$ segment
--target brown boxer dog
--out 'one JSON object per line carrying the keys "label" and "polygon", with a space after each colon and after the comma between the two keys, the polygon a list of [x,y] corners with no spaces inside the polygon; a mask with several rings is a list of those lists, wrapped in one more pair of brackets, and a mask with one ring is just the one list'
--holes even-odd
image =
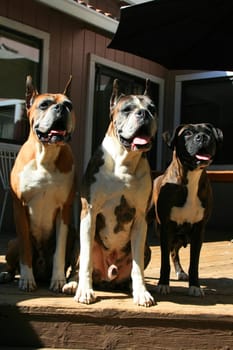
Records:
{"label": "brown boxer dog", "polygon": [[93,290],[93,285],[119,285],[132,277],[132,286],[134,302],[139,305],[150,306],[154,303],[154,299],[147,290],[144,282],[145,252],[145,244],[147,228],[146,213],[152,196],[152,181],[149,165],[145,153],[150,150],[157,126],[155,107],[151,99],[146,95],[119,95],[117,79],[115,80],[110,105],[110,114],[111,120],[106,134],[101,145],[90,161],[84,177],[81,193],[82,210],[81,210],[79,280],[77,291],[77,283],[70,282],[63,288],[64,292],[71,293],[76,290],[75,301],[88,304],[95,301],[95,296]]}
{"label": "brown boxer dog", "polygon": [[7,256],[8,268],[8,274],[1,274],[1,281],[12,279],[14,276],[18,260],[20,273],[19,288],[25,291],[35,291],[37,278],[50,277],[50,290],[57,292],[61,290],[66,281],[65,272],[65,262],[68,231],[74,194],[74,162],[71,148],[67,143],[70,139],[74,126],[74,114],[71,101],[67,96],[71,78],[67,85],[64,93],[50,94],[52,93],[38,94],[32,84],[32,79],[28,75],[26,85],[26,105],[30,126],[30,131],[28,139],[21,147],[12,170],[10,180],[13,197],[14,213],[18,240],[10,243]]}
{"label": "brown boxer dog", "polygon": [[[206,169],[211,163],[215,155],[218,145],[222,142],[223,136],[221,130],[209,124],[189,124],[178,126],[174,132],[172,137],[167,133],[164,138],[173,150],[173,158],[165,173],[154,180],[154,192],[153,194],[160,237],[161,249],[161,267],[160,278],[158,286],[158,292],[165,294],[169,293],[169,283],[170,267],[169,258],[170,252],[177,276],[179,280],[189,280],[189,294],[195,296],[203,296],[204,293],[200,286],[198,274],[199,258],[201,248],[204,235],[205,226],[210,215],[212,204],[212,192]],[[179,254],[179,250],[183,245],[185,248],[190,239],[190,256],[189,276],[185,273],[180,263]]]}

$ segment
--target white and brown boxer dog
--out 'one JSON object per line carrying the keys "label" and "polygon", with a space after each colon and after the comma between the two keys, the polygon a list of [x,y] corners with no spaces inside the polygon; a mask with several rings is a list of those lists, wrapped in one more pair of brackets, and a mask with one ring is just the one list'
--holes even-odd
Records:
{"label": "white and brown boxer dog", "polygon": [[[198,296],[203,296],[204,293],[200,286],[198,274],[200,252],[204,235],[205,226],[210,215],[212,204],[212,192],[210,183],[205,169],[209,166],[213,159],[219,144],[222,142],[223,136],[221,130],[212,126],[211,124],[190,124],[178,126],[171,138],[168,133],[164,135],[165,140],[173,150],[173,158],[165,173],[154,180],[154,192],[153,194],[160,238],[161,252],[161,265],[160,278],[158,286],[158,292],[165,294],[169,293],[169,284],[170,266],[169,259],[170,253],[179,280],[189,280],[189,295]],[[191,245],[190,254],[189,276],[185,273],[180,263],[179,254],[179,250],[183,245],[185,248],[189,240]]]}
{"label": "white and brown boxer dog", "polygon": [[[145,153],[150,150],[157,127],[157,119],[153,102],[147,95],[118,95],[118,83],[115,79],[113,86],[113,91],[110,103],[110,113],[111,121],[101,145],[90,161],[84,176],[81,194],[82,208],[81,212],[80,241],[79,281],[75,297],[76,301],[88,304],[95,301],[95,296],[93,290],[93,285],[119,285],[132,277],[132,286],[134,302],[139,305],[150,306],[154,303],[154,299],[146,288],[144,280],[144,269],[146,262],[144,261],[145,243],[147,230],[146,213],[152,196],[152,180],[149,165]],[[64,292],[71,293],[76,289],[77,284],[70,282],[63,288]]]}
{"label": "white and brown boxer dog", "polygon": [[63,286],[66,282],[65,271],[65,265],[68,230],[74,193],[74,163],[71,148],[67,143],[70,139],[74,126],[74,116],[71,100],[67,97],[71,79],[68,83],[64,92],[55,94],[48,93],[40,94],[33,88],[32,79],[28,75],[26,85],[26,104],[30,127],[29,137],[20,149],[11,173],[11,188],[13,196],[14,213],[17,235],[17,241],[11,242],[7,255],[8,273],[1,275],[1,282],[8,281],[14,277],[18,261],[20,270],[19,289],[26,291],[35,291],[37,279],[43,279],[49,276],[51,290],[57,292],[61,291]]}

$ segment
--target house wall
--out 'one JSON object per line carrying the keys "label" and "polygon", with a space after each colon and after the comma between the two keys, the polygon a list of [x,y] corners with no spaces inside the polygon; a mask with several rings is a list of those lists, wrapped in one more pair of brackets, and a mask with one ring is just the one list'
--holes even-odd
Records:
{"label": "house wall", "polygon": [[[77,123],[75,132],[72,141],[72,147],[75,154],[77,169],[77,179],[78,187],[83,172],[84,156],[84,143],[86,119],[87,99],[87,90],[89,63],[89,54],[92,53],[99,56],[161,78],[166,78],[165,93],[164,118],[164,129],[172,129],[174,117],[174,73],[169,73],[159,65],[138,57],[119,51],[106,48],[111,39],[112,35],[108,33],[98,32],[94,27],[92,28],[72,17],[63,14],[55,10],[45,6],[33,0],[1,0],[0,15],[7,18],[49,33],[50,37],[49,65],[48,70],[48,91],[52,92],[63,91],[68,78],[72,73],[73,79],[71,93],[71,97],[77,117]],[[215,201],[213,214],[209,224],[209,228],[216,228],[220,230],[232,230],[231,203],[233,184],[218,183],[213,185]],[[117,15],[116,0],[98,0],[89,2],[97,8],[101,6],[103,10]],[[12,218],[7,217],[4,222],[6,230],[9,230],[12,225]],[[163,158],[168,160],[166,148],[165,147]],[[12,213],[11,206],[7,212]]]}
{"label": "house wall", "polygon": [[[77,117],[76,129],[72,139],[72,146],[75,156],[77,171],[77,179],[78,187],[83,172],[84,156],[84,146],[85,128],[87,117],[86,113],[87,105],[87,92],[89,61],[89,55],[92,53],[99,56],[161,78],[165,76],[166,70],[159,65],[142,58],[136,57],[130,54],[106,48],[112,39],[112,34],[108,33],[98,32],[96,28],[88,26],[74,18],[57,11],[33,0],[1,0],[0,12],[0,16],[4,17],[46,32],[50,35],[49,61],[48,70],[48,92],[62,92],[71,73],[73,77],[71,92],[71,97]],[[115,0],[102,0],[91,5],[101,6],[106,11],[113,11],[115,16],[117,12]],[[120,2],[117,6],[120,7]]]}
{"label": "house wall", "polygon": [[[83,171],[83,157],[84,133],[86,118],[86,103],[89,61],[87,56],[92,53],[116,62],[145,72],[160,77],[164,77],[166,70],[159,65],[151,62],[145,59],[136,57],[130,54],[110,49],[107,46],[111,40],[111,34],[105,33],[99,33],[93,28],[88,27],[74,18],[61,13],[53,9],[31,0],[1,0],[0,12],[0,16],[8,18],[33,27],[46,32],[50,34],[50,45],[48,75],[48,92],[63,91],[70,74],[72,74],[73,78],[71,90],[71,97],[77,117],[77,123],[76,130],[73,136],[72,146],[75,154],[76,161],[78,165],[78,172],[77,177],[79,181]],[[114,9],[110,5],[110,1],[100,1],[105,5],[104,9]],[[113,0],[112,3],[117,3]]]}

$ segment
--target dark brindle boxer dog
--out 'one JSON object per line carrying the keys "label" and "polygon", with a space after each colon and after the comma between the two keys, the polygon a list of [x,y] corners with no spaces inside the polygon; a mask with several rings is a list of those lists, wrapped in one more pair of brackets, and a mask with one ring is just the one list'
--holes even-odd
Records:
{"label": "dark brindle boxer dog", "polygon": [[[204,230],[211,211],[212,195],[210,183],[207,175],[205,169],[212,161],[216,151],[218,144],[222,142],[222,131],[209,124],[189,124],[178,126],[171,138],[168,133],[165,136],[167,143],[173,150],[173,156],[172,161],[164,174],[155,179],[154,184],[154,199],[161,245],[161,269],[158,290],[161,294],[165,294],[169,293],[169,280],[170,270],[169,255],[171,254],[177,276],[179,280],[189,280],[189,294],[195,296],[203,296],[204,292],[200,287],[198,273],[199,257],[204,234]],[[189,239],[191,247],[190,254],[189,276],[185,273],[180,263],[179,254],[179,250],[182,246],[186,246]]]}
{"label": "dark brindle boxer dog", "polygon": [[20,271],[19,288],[25,291],[33,291],[36,287],[36,279],[46,275],[51,277],[50,290],[57,292],[61,290],[66,281],[65,274],[65,261],[67,240],[72,201],[74,194],[74,163],[71,149],[67,142],[69,140],[74,127],[74,115],[71,102],[66,95],[71,79],[68,83],[64,93],[53,94],[49,93],[39,95],[33,87],[31,77],[28,75],[26,86],[26,104],[30,127],[29,137],[20,150],[11,173],[11,187],[13,195],[14,212],[17,234],[18,238],[16,242],[11,242],[7,256],[8,268],[8,275],[1,274],[1,281],[13,278],[16,270],[18,259]]}
{"label": "dark brindle boxer dog", "polygon": [[[134,302],[139,305],[148,306],[154,304],[153,298],[147,290],[144,281],[144,272],[145,263],[144,259],[146,232],[147,232],[146,214],[152,193],[152,182],[149,165],[145,154],[151,147],[157,128],[157,124],[154,104],[147,95],[118,95],[118,83],[115,79],[110,105],[111,122],[101,145],[90,161],[85,174],[81,194],[82,207],[80,233],[80,259],[79,282],[75,297],[76,301],[88,304],[95,301],[93,289],[93,283],[98,285],[102,283],[109,284],[113,283],[118,284],[132,277],[132,285]],[[66,292],[71,293],[75,290],[77,285],[70,282],[62,289]]]}

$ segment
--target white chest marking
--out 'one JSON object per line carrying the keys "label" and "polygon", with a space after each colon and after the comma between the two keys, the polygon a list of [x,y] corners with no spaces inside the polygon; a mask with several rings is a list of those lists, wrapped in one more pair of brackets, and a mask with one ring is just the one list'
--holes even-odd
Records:
{"label": "white chest marking", "polygon": [[[140,217],[143,222],[145,215],[152,187],[151,182],[149,165],[146,159],[138,152],[128,152],[117,144],[114,144],[114,138],[107,136],[103,140],[102,149],[105,155],[105,162],[99,169],[95,176],[96,181],[92,185],[90,191],[92,202],[92,210],[94,216],[101,212],[105,219],[105,227],[99,232],[101,240],[108,249],[117,249],[121,250],[130,240],[134,223],[136,217]],[[120,214],[118,219],[115,211],[121,204],[122,197],[124,197],[126,202],[126,211],[135,210],[131,219],[124,220]],[[118,224],[117,233],[115,231]]]}
{"label": "white chest marking", "polygon": [[172,208],[170,217],[172,221],[174,221],[179,225],[183,224],[184,223],[188,223],[193,224],[198,222],[201,221],[204,215],[204,209],[197,194],[198,191],[199,181],[201,175],[201,171],[197,171],[189,172],[188,175],[188,184],[187,188],[188,192],[185,204],[183,207],[175,207],[175,206]]}
{"label": "white chest marking", "polygon": [[23,169],[19,175],[20,181],[20,189],[29,210],[32,235],[39,237],[43,231],[43,235],[47,235],[51,233],[51,230],[54,224],[54,216],[56,209],[61,210],[69,194],[72,185],[73,173],[74,170],[66,174],[62,173],[55,169],[51,171],[37,164],[35,160],[31,160]]}

